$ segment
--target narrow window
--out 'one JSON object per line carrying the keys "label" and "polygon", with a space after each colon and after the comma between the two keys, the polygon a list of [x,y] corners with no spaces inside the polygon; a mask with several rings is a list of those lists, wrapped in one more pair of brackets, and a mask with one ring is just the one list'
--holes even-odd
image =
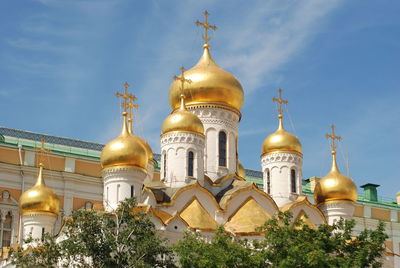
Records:
{"label": "narrow window", "polygon": [[222,131],[220,131],[219,134],[219,166],[226,166],[226,147],[227,140],[226,133]]}
{"label": "narrow window", "polygon": [[109,195],[109,187],[107,187],[106,198],[106,202],[108,205]]}
{"label": "narrow window", "polygon": [[131,191],[131,197],[135,196],[134,195],[134,187],[132,184],[130,189]]}
{"label": "narrow window", "polygon": [[12,223],[12,217],[11,212],[8,212],[6,216],[2,225],[2,231],[1,229],[2,235],[1,247],[8,247],[11,245],[11,241]]}
{"label": "narrow window", "polygon": [[119,196],[120,192],[119,194],[120,190],[120,184],[118,184],[117,187],[117,202],[119,202]]}
{"label": "narrow window", "polygon": [[194,153],[190,151],[188,154],[188,175],[189,177],[193,177],[194,161]]}
{"label": "narrow window", "polygon": [[41,235],[41,239],[43,242],[44,239],[45,229],[46,228],[42,227]]}
{"label": "narrow window", "polygon": [[270,172],[268,168],[267,173],[267,193],[270,194],[270,189],[271,191],[270,185],[271,187],[270,182]]}
{"label": "narrow window", "polygon": [[291,171],[291,191],[292,193],[296,193],[296,172],[293,168]]}
{"label": "narrow window", "polygon": [[166,160],[167,156],[165,152],[163,155],[163,177],[165,180],[166,176],[166,168],[167,158]]}

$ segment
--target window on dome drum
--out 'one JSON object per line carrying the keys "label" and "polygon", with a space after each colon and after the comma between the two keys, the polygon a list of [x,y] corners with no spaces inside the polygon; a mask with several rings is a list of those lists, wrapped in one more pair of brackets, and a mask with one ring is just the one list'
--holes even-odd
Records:
{"label": "window on dome drum", "polygon": [[226,166],[226,150],[227,144],[226,146],[227,141],[227,137],[225,132],[221,131],[219,133],[219,166]]}
{"label": "window on dome drum", "polygon": [[166,154],[164,151],[163,158],[163,177],[165,180],[166,176],[166,161],[167,163],[166,158]]}
{"label": "window on dome drum", "polygon": [[291,191],[292,193],[296,193],[296,172],[293,168],[291,171]]}
{"label": "window on dome drum", "polygon": [[188,154],[188,175],[189,177],[193,177],[194,161],[194,154],[191,150]]}
{"label": "window on dome drum", "polygon": [[268,168],[267,173],[267,193],[270,194],[270,172]]}
{"label": "window on dome drum", "polygon": [[9,247],[11,244],[12,223],[12,217],[11,212],[8,212],[4,218],[0,218],[0,226],[1,230],[0,234],[1,238],[1,247]]}
{"label": "window on dome drum", "polygon": [[45,229],[46,228],[42,227],[41,236],[41,241],[45,240],[44,239]]}
{"label": "window on dome drum", "polygon": [[130,189],[131,191],[130,196],[133,197],[134,195],[134,187],[132,184]]}

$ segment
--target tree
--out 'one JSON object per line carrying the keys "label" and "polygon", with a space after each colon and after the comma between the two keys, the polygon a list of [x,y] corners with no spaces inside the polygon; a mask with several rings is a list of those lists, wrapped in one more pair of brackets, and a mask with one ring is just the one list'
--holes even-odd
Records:
{"label": "tree", "polygon": [[73,212],[71,219],[66,221],[61,233],[58,238],[47,235],[41,240],[33,241],[29,238],[26,242],[34,242],[37,246],[28,248],[24,250],[20,248],[12,253],[12,262],[20,267],[53,267],[58,264],[67,267],[174,267],[171,249],[166,246],[166,240],[160,238],[153,224],[147,216],[141,213],[132,213],[136,201],[132,198],[120,203],[119,207],[113,212],[98,212],[90,210],[78,210]]}
{"label": "tree", "polygon": [[260,231],[264,232],[264,238],[251,241],[239,238],[219,228],[210,243],[198,233],[186,233],[183,239],[177,243],[174,247],[182,267],[305,267],[381,267],[381,257],[385,248],[384,243],[388,236],[384,232],[384,224],[380,222],[375,230],[364,230],[358,236],[353,235],[354,221],[341,220],[332,225],[321,225],[317,228],[311,228],[300,219],[292,223],[292,216],[289,212],[281,213],[267,221]]}

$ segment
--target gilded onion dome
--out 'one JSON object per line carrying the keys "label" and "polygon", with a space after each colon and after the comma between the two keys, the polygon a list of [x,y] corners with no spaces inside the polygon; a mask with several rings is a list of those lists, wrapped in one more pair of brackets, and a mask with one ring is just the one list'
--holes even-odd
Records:
{"label": "gilded onion dome", "polygon": [[148,155],[145,147],[140,139],[129,132],[127,122],[127,112],[123,112],[123,124],[122,131],[119,137],[106,144],[102,151],[100,160],[102,168],[106,168],[116,166],[128,166],[146,169],[148,160]]}
{"label": "gilded onion dome", "polygon": [[262,155],[278,151],[298,153],[296,154],[302,154],[302,147],[300,142],[298,138],[294,135],[289,133],[284,129],[282,120],[284,115],[280,114],[278,115],[279,121],[279,125],[277,130],[272,134],[267,137],[264,141],[262,145]]}
{"label": "gilded onion dome", "polygon": [[356,202],[358,195],[357,188],[355,184],[352,179],[344,175],[339,171],[336,160],[336,151],[332,151],[332,167],[330,172],[324,177],[319,181],[315,187],[314,194],[314,199],[317,204],[321,204],[330,201],[349,201]]}
{"label": "gilded onion dome", "polygon": [[187,107],[211,106],[217,106],[232,109],[239,113],[244,101],[243,89],[240,83],[233,75],[219,67],[211,57],[208,44],[205,44],[203,55],[195,66],[184,73],[184,77],[190,80],[191,82],[185,86],[183,93],[179,81],[175,80],[170,87],[169,98],[172,109],[177,109],[180,104],[180,95],[183,94],[186,96],[186,103]]}
{"label": "gilded onion dome", "polygon": [[55,216],[59,213],[60,203],[56,193],[46,186],[45,181],[43,177],[43,166],[40,162],[39,168],[39,172],[36,183],[33,187],[26,191],[22,194],[19,200],[19,204],[21,215],[34,214],[50,214]]}
{"label": "gilded onion dome", "polygon": [[245,179],[246,175],[246,173],[244,167],[240,161],[238,159],[238,173],[237,171],[238,176],[244,179]]}
{"label": "gilded onion dome", "polygon": [[[153,154],[152,150],[150,146],[147,142],[147,141],[142,138],[138,136],[135,136],[142,144],[146,150],[148,158],[148,162],[154,164],[153,161]],[[132,113],[131,111],[129,117],[128,121],[129,125],[128,130],[129,133],[133,135],[132,118]]]}
{"label": "gilded onion dome", "polygon": [[194,114],[186,110],[184,94],[180,96],[181,101],[180,108],[172,112],[164,121],[162,125],[162,129],[161,133],[162,135],[167,133],[174,132],[188,132],[197,134],[204,135],[204,127],[200,119]]}

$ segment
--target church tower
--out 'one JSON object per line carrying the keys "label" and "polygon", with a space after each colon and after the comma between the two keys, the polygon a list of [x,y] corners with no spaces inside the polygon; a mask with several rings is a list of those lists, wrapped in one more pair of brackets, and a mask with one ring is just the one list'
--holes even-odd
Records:
{"label": "church tower", "polygon": [[331,171],[315,185],[314,198],[318,207],[325,215],[329,224],[332,224],[341,218],[348,220],[352,217],[355,209],[355,204],[358,196],[357,189],[352,179],[344,175],[339,171],[336,160],[336,147],[335,140],[341,140],[341,137],[335,135],[335,127],[331,125],[332,133],[330,134],[326,134],[326,137],[331,139],[332,159],[332,164]]}
{"label": "church tower", "polygon": [[179,109],[180,103],[180,95],[184,94],[187,109],[199,117],[204,126],[205,132],[204,166],[206,175],[213,181],[225,175],[237,173],[238,169],[237,149],[238,139],[238,124],[241,117],[240,110],[243,104],[244,96],[242,87],[238,80],[231,74],[219,67],[211,57],[208,32],[209,29],[216,30],[216,26],[208,24],[208,14],[206,10],[204,22],[196,21],[196,25],[204,27],[204,36],[203,55],[195,66],[184,73],[185,78],[192,82],[187,84],[182,93],[180,83],[177,79],[171,85],[169,94],[170,104],[173,110]]}
{"label": "church tower", "polygon": [[281,207],[286,204],[293,202],[302,192],[301,184],[302,180],[302,148],[299,139],[286,131],[283,125],[283,111],[282,104],[288,104],[288,101],[281,99],[282,90],[279,88],[279,98],[273,98],[273,101],[278,102],[278,129],[264,140],[262,147],[261,163],[262,167],[264,186],[264,191],[272,196],[278,206]]}
{"label": "church tower", "polygon": [[103,201],[106,211],[110,211],[115,210],[118,206],[120,201],[135,196],[137,201],[140,202],[142,187],[147,175],[147,168],[149,159],[147,151],[141,139],[134,135],[129,129],[127,116],[128,102],[133,95],[128,93],[129,84],[125,83],[125,91],[123,94],[117,93],[117,97],[123,98],[122,105],[124,112],[122,113],[123,119],[122,131],[119,137],[105,145],[102,151],[100,160],[102,167],[102,175],[104,182],[104,188]]}
{"label": "church tower", "polygon": [[23,238],[25,239],[31,237],[34,239],[40,239],[43,235],[45,233],[53,234],[55,224],[59,211],[60,203],[58,198],[54,191],[47,187],[43,175],[43,164],[40,162],[38,176],[35,185],[21,195],[19,202],[22,225]]}
{"label": "church tower", "polygon": [[[202,185],[204,184],[204,149],[205,145],[204,128],[203,124],[197,116],[186,109],[185,100],[185,95],[180,94],[180,107],[172,112],[163,122],[161,134],[161,168],[160,175],[163,182],[169,187],[173,188],[182,187],[192,183],[196,180]],[[181,76],[173,78],[181,82],[181,92],[184,92],[185,84],[192,82],[184,77],[184,73],[185,69],[181,67]]]}

